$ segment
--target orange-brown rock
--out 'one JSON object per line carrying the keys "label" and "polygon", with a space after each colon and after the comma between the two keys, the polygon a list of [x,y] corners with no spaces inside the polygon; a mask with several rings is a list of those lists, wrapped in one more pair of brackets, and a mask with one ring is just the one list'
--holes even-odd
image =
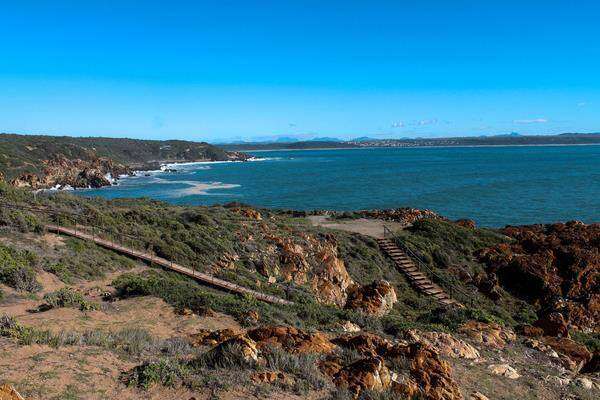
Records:
{"label": "orange-brown rock", "polygon": [[458,327],[458,332],[464,334],[473,340],[491,347],[501,349],[505,347],[507,343],[516,340],[516,335],[510,328],[501,326],[495,323],[486,323],[475,321],[469,321]]}
{"label": "orange-brown rock", "polygon": [[249,311],[243,315],[243,319],[246,323],[251,325],[256,324],[260,320],[260,316],[258,312],[255,310],[251,310]]}
{"label": "orange-brown rock", "polygon": [[476,348],[462,340],[458,339],[447,333],[439,332],[419,332],[414,330],[410,330],[405,333],[408,340],[425,343],[431,347],[437,352],[442,355],[453,358],[476,359],[480,358],[479,352]]}
{"label": "orange-brown rock", "polygon": [[545,335],[550,336],[569,337],[569,330],[567,322],[562,314],[557,312],[552,312],[539,319],[535,321],[534,326],[539,328],[543,331]]}
{"label": "orange-brown rock", "polygon": [[339,359],[335,356],[333,357],[318,361],[318,366],[321,372],[326,376],[332,378],[341,370],[343,366],[340,363]]}
{"label": "orange-brown rock", "polygon": [[266,277],[279,277],[284,281],[293,282],[297,284],[304,284],[308,282],[315,297],[319,302],[343,307],[346,302],[348,288],[354,283],[347,271],[343,260],[339,257],[337,245],[334,237],[330,235],[315,237],[311,235],[299,233],[295,240],[290,237],[281,237],[265,232],[266,239],[275,244],[266,251],[276,262],[270,262],[267,257],[254,261],[257,271]]}
{"label": "orange-brown rock", "polygon": [[236,331],[232,329],[226,328],[227,329],[213,331],[202,329],[196,333],[189,336],[190,341],[193,346],[214,346],[234,337],[241,335],[241,332]]}
{"label": "orange-brown rock", "polygon": [[457,223],[456,224],[465,228],[471,229],[475,229],[476,227],[476,225],[474,221],[469,219],[459,219],[453,222]]}
{"label": "orange-brown rock", "polygon": [[539,337],[544,335],[544,330],[541,328],[527,324],[525,324],[518,327],[518,332],[522,335],[531,338]]}
{"label": "orange-brown rock", "polygon": [[316,255],[316,265],[312,272],[311,287],[317,298],[323,303],[328,304],[332,304],[343,307],[346,302],[348,288],[354,283],[347,270],[343,261],[338,255],[337,245],[333,241],[327,240],[321,245],[319,250]]}
{"label": "orange-brown rock", "polygon": [[542,342],[549,346],[557,352],[566,367],[575,372],[579,372],[585,364],[591,361],[592,355],[585,346],[574,341],[568,338],[544,337]]}
{"label": "orange-brown rock", "polygon": [[333,379],[334,384],[339,387],[346,387],[356,396],[364,390],[381,391],[391,386],[391,374],[382,357],[370,357],[355,362],[343,368],[336,373]]}
{"label": "orange-brown rock", "polygon": [[365,286],[360,286],[356,285],[351,288],[348,293],[348,297],[345,308],[360,311],[369,315],[381,316],[387,314],[393,307],[397,300],[395,289],[389,282],[382,280]]}
{"label": "orange-brown rock", "polygon": [[16,390],[12,385],[8,384],[4,384],[0,385],[0,400],[24,400],[24,399]]}
{"label": "orange-brown rock", "polygon": [[232,356],[236,357],[249,363],[258,362],[259,350],[255,341],[241,335],[229,339],[222,342],[208,352],[210,355],[209,359],[211,359],[215,365],[225,366],[229,363]]}
{"label": "orange-brown rock", "polygon": [[288,326],[270,326],[257,328],[247,331],[246,335],[257,343],[260,348],[267,346],[275,346],[280,347],[289,352],[294,353],[330,353],[335,349],[335,345],[331,342],[327,336],[320,332],[310,333]]}
{"label": "orange-brown rock", "polygon": [[427,399],[438,400],[458,400],[463,398],[457,383],[452,376],[452,370],[450,366],[446,361],[442,360],[436,352],[428,346],[418,343],[413,343],[408,348],[407,356],[411,360],[411,374],[413,378],[419,385],[420,389],[424,394]]}
{"label": "orange-brown rock", "polygon": [[547,313],[562,312],[567,324],[576,329],[598,331],[600,318],[600,224],[585,224],[575,221],[546,225],[536,225],[517,227],[507,227],[501,232],[513,239],[512,243],[503,243],[478,253],[478,258],[486,263],[488,274],[496,274],[502,287],[535,305],[550,307]]}
{"label": "orange-brown rock", "polygon": [[268,371],[263,372],[257,372],[252,374],[251,377],[252,381],[256,383],[267,383],[271,384],[277,382],[281,384],[288,385],[293,383],[293,380],[289,376],[282,372]]}
{"label": "orange-brown rock", "polygon": [[368,333],[363,333],[356,335],[344,335],[331,340],[333,343],[341,347],[354,350],[364,356],[385,356],[389,350],[393,347],[392,343],[388,340],[374,334]]}
{"label": "orange-brown rock", "polygon": [[39,175],[28,173],[23,174],[15,178],[11,182],[12,185],[18,187],[28,187],[34,189],[51,188],[57,186],[70,186],[76,188],[99,187],[111,185],[114,179],[118,179],[119,175],[130,174],[131,170],[125,166],[114,162],[110,159],[106,158],[97,158],[93,156],[88,160],[74,159],[69,159],[60,155],[44,161],[43,169]]}
{"label": "orange-brown rock", "polygon": [[417,397],[421,392],[418,384],[411,378],[406,376],[400,377],[393,377],[392,384],[392,388],[393,392],[403,397],[400,398],[412,399]]}

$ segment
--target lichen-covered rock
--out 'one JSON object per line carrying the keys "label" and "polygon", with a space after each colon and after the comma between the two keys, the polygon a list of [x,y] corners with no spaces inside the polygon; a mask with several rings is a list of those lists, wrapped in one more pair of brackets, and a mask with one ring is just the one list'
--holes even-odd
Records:
{"label": "lichen-covered rock", "polygon": [[389,282],[382,280],[365,286],[355,286],[350,288],[346,305],[347,309],[357,310],[369,315],[381,316],[387,314],[393,307],[397,300],[395,289]]}
{"label": "lichen-covered rock", "polygon": [[503,327],[495,323],[487,323],[475,321],[469,321],[458,327],[458,332],[464,334],[477,342],[494,348],[503,349],[507,343],[516,340],[516,336],[513,330],[507,327]]}

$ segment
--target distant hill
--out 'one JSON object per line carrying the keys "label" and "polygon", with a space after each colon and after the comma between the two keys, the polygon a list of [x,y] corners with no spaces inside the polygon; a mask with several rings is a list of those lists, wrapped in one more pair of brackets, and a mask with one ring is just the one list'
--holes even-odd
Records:
{"label": "distant hill", "polygon": [[466,137],[434,138],[375,139],[366,137],[362,137],[347,141],[305,141],[290,143],[260,143],[226,144],[222,145],[224,149],[241,151],[256,150],[310,149],[321,148],[342,148],[365,147],[420,147],[443,146],[495,146],[518,145],[562,145],[585,144],[600,144],[600,133],[567,133],[555,135],[521,135],[514,132],[509,134],[490,136]]}
{"label": "distant hill", "polygon": [[119,164],[128,169],[141,169],[154,168],[164,162],[180,162],[205,160],[216,161],[246,159],[246,155],[228,152],[220,148],[207,143],[176,140],[161,141],[155,140],[142,140],[121,138],[83,137],[79,138],[62,136],[0,134],[0,172],[7,181],[24,174],[33,174],[40,175],[47,166],[49,160],[55,160],[60,159],[63,164],[67,161],[81,160],[80,165],[88,164],[100,158],[105,158],[114,164]]}

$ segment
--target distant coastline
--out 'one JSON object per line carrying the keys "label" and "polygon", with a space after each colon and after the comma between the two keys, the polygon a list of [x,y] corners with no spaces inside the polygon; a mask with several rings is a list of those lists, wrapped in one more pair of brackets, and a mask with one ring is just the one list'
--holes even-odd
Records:
{"label": "distant coastline", "polygon": [[330,147],[308,148],[285,148],[263,149],[248,149],[243,151],[254,152],[264,152],[287,151],[303,151],[326,150],[348,150],[371,149],[387,149],[391,148],[408,149],[423,149],[430,148],[434,149],[441,148],[477,148],[500,147],[558,147],[581,146],[599,146],[600,143],[575,143],[573,144],[514,144],[482,145],[442,145],[420,146],[378,146],[344,147]]}
{"label": "distant coastline", "polygon": [[585,145],[600,144],[600,133],[566,133],[557,135],[539,135],[535,136],[509,135],[474,137],[428,138],[379,139],[363,138],[345,141],[332,139],[331,141],[317,140],[286,142],[257,142],[222,144],[218,145],[223,149],[233,151],[291,150],[318,149],[342,149],[365,148],[385,148],[396,147],[400,148],[425,147],[468,147],[513,146],[538,146]]}

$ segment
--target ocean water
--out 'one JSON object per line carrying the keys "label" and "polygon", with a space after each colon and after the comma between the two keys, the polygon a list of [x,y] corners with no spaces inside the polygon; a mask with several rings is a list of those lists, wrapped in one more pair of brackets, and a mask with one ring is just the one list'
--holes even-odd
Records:
{"label": "ocean water", "polygon": [[253,152],[264,160],[241,163],[182,164],[173,166],[178,172],[151,172],[149,176],[140,176],[122,179],[118,186],[93,190],[76,190],[77,195],[112,197],[149,197],[177,204],[206,205],[236,201],[258,206],[304,210],[317,209],[347,210],[402,207],[406,206],[431,209],[453,219],[470,217],[480,225],[497,227],[512,224],[544,223],[576,219],[586,222],[600,222],[600,146],[533,146],[523,147],[391,148]]}

